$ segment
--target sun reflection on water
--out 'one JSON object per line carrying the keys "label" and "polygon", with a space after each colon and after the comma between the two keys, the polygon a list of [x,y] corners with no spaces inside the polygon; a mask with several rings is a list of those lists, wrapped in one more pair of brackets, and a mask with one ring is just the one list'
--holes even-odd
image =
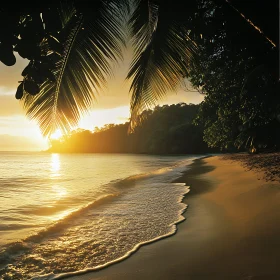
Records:
{"label": "sun reflection on water", "polygon": [[48,194],[51,199],[51,205],[47,206],[54,209],[54,211],[49,217],[50,220],[55,221],[62,219],[73,211],[73,210],[70,209],[66,210],[61,210],[64,208],[63,203],[61,206],[61,200],[65,199],[66,198],[67,200],[68,192],[67,187],[63,186],[63,184],[59,178],[61,175],[60,170],[61,172],[61,166],[60,155],[56,153],[52,153],[54,154],[51,154],[50,163],[50,180],[51,178],[50,190]]}
{"label": "sun reflection on water", "polygon": [[60,168],[60,159],[59,154],[52,154],[51,157],[51,163],[50,161],[51,166],[50,171],[52,172],[51,177],[56,177],[61,175],[59,174]]}
{"label": "sun reflection on water", "polygon": [[[50,172],[51,170],[51,175],[49,175],[53,178],[54,177],[59,177],[60,175],[59,170],[60,172],[60,155],[58,154],[53,153],[51,156],[51,167]],[[54,179],[56,183],[52,187],[52,193],[54,197],[55,200],[58,200],[66,196],[67,194],[68,193],[66,188],[62,186],[58,185],[58,184],[55,178]]]}
{"label": "sun reflection on water", "polygon": [[56,200],[60,199],[66,196],[67,194],[67,189],[63,187],[57,185],[53,185],[55,186],[52,186],[52,189]]}

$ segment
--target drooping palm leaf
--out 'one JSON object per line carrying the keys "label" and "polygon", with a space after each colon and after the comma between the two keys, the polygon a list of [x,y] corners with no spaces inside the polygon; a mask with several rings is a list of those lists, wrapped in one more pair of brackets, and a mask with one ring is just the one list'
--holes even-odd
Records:
{"label": "drooping palm leaf", "polygon": [[133,36],[133,41],[135,48],[135,55],[126,79],[133,79],[130,90],[132,94],[131,99],[131,129],[136,123],[138,113],[144,109],[153,105],[170,90],[174,90],[182,78],[181,74],[186,72],[187,63],[191,60],[196,51],[196,45],[188,36],[188,27],[182,16],[182,9],[181,5],[174,5],[179,10],[169,10],[173,7],[170,1],[158,1],[138,0],[138,5],[133,14],[130,23]]}
{"label": "drooping palm leaf", "polygon": [[132,40],[135,50],[135,57],[139,56],[144,49],[149,44],[154,31],[157,25],[158,13],[158,2],[151,0],[141,0],[139,1],[135,1],[135,9],[129,21],[129,25],[131,29],[131,32],[133,36]]}
{"label": "drooping palm leaf", "polygon": [[68,1],[67,7],[62,7],[61,16],[63,28],[58,37],[63,46],[63,53],[60,58],[53,54],[49,56],[54,65],[52,72],[55,77],[55,83],[48,79],[44,81],[40,88],[40,93],[34,96],[25,94],[23,100],[24,107],[28,116],[32,119],[37,120],[42,132],[45,136],[49,135],[57,129],[64,131],[69,131],[72,127],[77,126],[81,115],[91,107],[92,103],[99,91],[105,83],[106,74],[110,74],[110,60],[120,58],[122,52],[123,34],[120,26],[122,21],[116,16],[124,12],[122,4],[126,1],[105,1],[100,0],[94,2],[94,9],[89,9],[85,2],[75,8],[70,6]]}

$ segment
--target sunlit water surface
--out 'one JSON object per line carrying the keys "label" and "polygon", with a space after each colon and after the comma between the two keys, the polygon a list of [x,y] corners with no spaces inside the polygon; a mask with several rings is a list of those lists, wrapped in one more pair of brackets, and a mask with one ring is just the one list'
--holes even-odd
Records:
{"label": "sunlit water surface", "polygon": [[0,209],[0,279],[49,279],[56,278],[63,274],[69,274],[106,265],[128,255],[142,244],[167,236],[175,232],[177,223],[183,219],[182,214],[186,206],[182,201],[183,196],[188,192],[188,187],[183,184],[171,183],[174,179],[178,178],[195,157],[191,156],[163,156],[104,154],[72,154],[22,153],[2,153],[0,155],[0,194],[1,198]]}

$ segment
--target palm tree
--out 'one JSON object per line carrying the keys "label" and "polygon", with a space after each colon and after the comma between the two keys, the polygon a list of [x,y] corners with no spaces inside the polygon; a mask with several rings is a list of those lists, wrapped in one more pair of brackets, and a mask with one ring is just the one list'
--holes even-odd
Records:
{"label": "palm tree", "polygon": [[127,78],[132,80],[130,89],[131,95],[131,129],[139,121],[138,114],[144,109],[153,105],[169,90],[173,90],[188,73],[190,66],[194,68],[199,65],[197,57],[198,43],[202,36],[202,27],[199,21],[196,26],[190,27],[194,20],[198,4],[203,6],[207,1],[189,1],[186,9],[184,1],[174,0],[170,1],[150,0],[100,0],[94,1],[94,8],[92,1],[59,1],[55,4],[49,4],[44,7],[27,5],[26,1],[15,10],[11,7],[2,8],[1,20],[8,23],[9,28],[0,40],[0,60],[9,66],[15,63],[13,51],[17,51],[19,55],[31,61],[22,73],[23,79],[18,88],[16,98],[21,100],[28,116],[37,120],[43,134],[50,135],[58,128],[67,132],[72,126],[77,126],[80,116],[89,109],[96,96],[106,81],[106,75],[111,74],[110,61],[121,58],[126,39],[126,34],[123,27],[128,24],[135,52]]}
{"label": "palm tree", "polygon": [[[28,116],[37,120],[43,134],[50,135],[58,128],[66,132],[72,127],[77,125],[80,117],[91,105],[100,89],[105,83],[107,74],[110,74],[109,61],[118,59],[122,54],[122,46],[124,42],[124,36],[118,16],[128,12],[124,9],[126,1],[95,1],[95,10],[88,9],[85,2],[67,2],[67,5],[62,3],[39,10],[43,16],[40,17],[38,11],[33,7],[32,12],[27,11],[20,17],[19,32],[20,38],[14,47],[22,57],[27,57],[31,61],[22,73],[23,79],[17,90],[16,97],[21,100]],[[30,54],[26,55],[25,51],[31,48]],[[31,41],[35,37],[39,39],[35,42]]]}
{"label": "palm tree", "polygon": [[[175,13],[171,13],[163,1],[160,6],[157,1],[139,0],[135,1],[117,0],[99,0],[94,2],[94,8],[89,8],[89,1],[73,1],[63,2],[42,8],[34,6],[28,8],[22,5],[15,11],[8,7],[2,9],[2,16],[14,14],[14,19],[5,18],[12,27],[9,33],[13,35],[13,41],[1,45],[6,53],[1,60],[9,66],[16,62],[12,51],[17,51],[19,55],[30,60],[30,64],[22,71],[23,80],[18,87],[16,98],[21,99],[28,117],[37,120],[43,134],[50,135],[58,128],[66,132],[72,127],[77,125],[80,117],[91,105],[99,91],[106,82],[106,75],[111,74],[110,61],[121,58],[126,35],[122,28],[124,24],[129,24],[135,51],[135,55],[127,79],[132,78],[131,93],[131,112],[133,125],[138,113],[155,102],[168,90],[172,90],[179,82],[189,60],[195,52],[196,46],[190,39],[185,25],[181,24],[182,18],[177,21]],[[135,8],[129,20],[130,7]],[[5,59],[9,54],[10,60]]]}

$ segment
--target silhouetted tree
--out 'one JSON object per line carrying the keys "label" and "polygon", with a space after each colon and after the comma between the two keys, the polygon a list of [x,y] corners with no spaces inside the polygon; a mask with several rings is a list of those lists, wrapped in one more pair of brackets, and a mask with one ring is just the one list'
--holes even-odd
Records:
{"label": "silhouetted tree", "polygon": [[133,133],[129,134],[127,132],[130,123],[116,125],[110,124],[98,129],[93,132],[86,130],[73,131],[71,134],[59,140],[52,140],[50,152],[84,152],[107,153],[139,153],[168,154],[203,153],[211,151],[203,141],[203,131],[201,126],[194,126],[193,121],[199,109],[199,105],[180,103],[178,104],[159,106],[155,107],[154,110],[144,110],[141,114],[142,120],[141,124],[136,127]]}
{"label": "silhouetted tree", "polygon": [[[110,60],[116,60],[122,57],[122,51],[127,39],[125,24],[127,25],[134,49],[134,57],[127,78],[131,80],[131,129],[140,121],[139,115],[143,110],[155,105],[162,96],[179,85],[183,77],[190,79],[194,87],[207,95],[205,108],[211,108],[212,115],[206,117],[204,136],[209,145],[225,148],[232,146],[242,146],[255,141],[258,128],[270,131],[279,124],[279,106],[276,106],[279,76],[278,69],[275,65],[278,61],[278,2],[227,0],[191,0],[185,8],[185,1],[173,0],[113,0],[83,1],[73,0],[71,1],[51,1],[42,3],[30,1],[21,2],[16,5],[7,3],[1,6],[0,61],[9,66],[16,62],[14,52],[31,61],[22,73],[23,79],[16,92],[16,99],[22,99],[28,116],[37,120],[44,135],[49,135],[58,128],[68,132],[72,126],[77,126],[81,114],[89,109],[97,93],[106,81],[106,75],[110,74]],[[274,134],[268,133],[272,139]],[[236,106],[244,109],[239,110]]]}

